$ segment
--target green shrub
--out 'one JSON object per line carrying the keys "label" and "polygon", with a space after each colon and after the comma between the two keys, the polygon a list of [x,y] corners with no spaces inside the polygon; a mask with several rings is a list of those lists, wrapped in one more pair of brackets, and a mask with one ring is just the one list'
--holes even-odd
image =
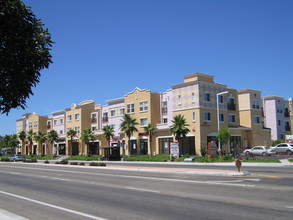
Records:
{"label": "green shrub", "polygon": [[70,162],[70,165],[78,165],[78,163],[76,162]]}
{"label": "green shrub", "polygon": [[52,160],[53,159],[53,155],[42,155],[44,156],[38,155],[25,155],[25,158],[29,160],[33,159],[42,160]]}
{"label": "green shrub", "polygon": [[6,157],[2,157],[1,160],[3,162],[10,162],[10,160]]}
{"label": "green shrub", "polygon": [[60,164],[68,164],[68,160],[64,159],[60,161]]}
{"label": "green shrub", "polygon": [[60,162],[58,161],[56,161],[55,164],[60,164]]}
{"label": "green shrub", "polygon": [[101,155],[85,156],[87,155],[74,155],[76,156],[72,156],[65,159],[66,160],[74,160],[89,161],[99,161],[101,157]]}
{"label": "green shrub", "polygon": [[88,166],[106,166],[106,164],[104,163],[100,163],[92,162],[88,164],[90,165]]}
{"label": "green shrub", "polygon": [[85,166],[85,164],[86,163],[82,162],[78,164],[81,166]]}
{"label": "green shrub", "polygon": [[47,160],[44,161],[45,164],[49,164],[50,162]]}

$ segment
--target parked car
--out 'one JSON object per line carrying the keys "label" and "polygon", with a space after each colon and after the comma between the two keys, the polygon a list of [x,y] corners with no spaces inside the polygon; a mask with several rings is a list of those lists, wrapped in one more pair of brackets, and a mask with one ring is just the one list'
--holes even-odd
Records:
{"label": "parked car", "polygon": [[24,156],[20,155],[17,155],[15,154],[7,158],[11,161],[25,161],[26,160]]}
{"label": "parked car", "polygon": [[243,153],[246,155],[258,155],[267,156],[267,155],[271,156],[272,154],[276,154],[275,150],[269,147],[265,146],[256,146],[250,149],[246,149]]}
{"label": "parked car", "polygon": [[271,148],[273,149],[277,152],[275,153],[284,153],[288,155],[293,154],[293,143],[281,143]]}

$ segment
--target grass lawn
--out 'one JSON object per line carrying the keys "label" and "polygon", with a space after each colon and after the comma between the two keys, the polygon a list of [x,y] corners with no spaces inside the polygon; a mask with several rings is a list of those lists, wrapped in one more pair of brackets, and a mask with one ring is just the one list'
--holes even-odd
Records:
{"label": "grass lawn", "polygon": [[289,162],[293,162],[293,159],[289,159]]}

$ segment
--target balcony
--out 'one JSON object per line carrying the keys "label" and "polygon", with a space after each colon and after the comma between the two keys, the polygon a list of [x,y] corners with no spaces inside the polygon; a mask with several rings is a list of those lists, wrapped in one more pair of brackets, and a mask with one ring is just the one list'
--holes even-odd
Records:
{"label": "balcony", "polygon": [[286,131],[291,131],[290,125],[286,125],[285,128]]}
{"label": "balcony", "polygon": [[162,115],[167,115],[168,111],[167,107],[162,107]]}
{"label": "balcony", "polygon": [[284,113],[284,117],[289,118],[290,116],[290,115],[289,111],[285,111]]}
{"label": "balcony", "polygon": [[91,123],[97,123],[97,118],[91,118]]}
{"label": "balcony", "polygon": [[102,122],[104,123],[108,123],[108,117],[102,117]]}
{"label": "balcony", "polygon": [[233,103],[227,103],[227,109],[230,110],[235,111],[236,109],[236,105]]}
{"label": "balcony", "polygon": [[48,130],[51,129],[51,125],[48,124],[47,127]]}

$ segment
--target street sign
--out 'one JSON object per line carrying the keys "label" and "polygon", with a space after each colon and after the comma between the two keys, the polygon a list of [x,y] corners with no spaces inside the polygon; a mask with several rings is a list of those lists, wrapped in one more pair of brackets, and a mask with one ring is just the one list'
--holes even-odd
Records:
{"label": "street sign", "polygon": [[170,142],[170,159],[173,155],[173,157],[177,157],[178,159],[179,155],[179,143],[177,142]]}

